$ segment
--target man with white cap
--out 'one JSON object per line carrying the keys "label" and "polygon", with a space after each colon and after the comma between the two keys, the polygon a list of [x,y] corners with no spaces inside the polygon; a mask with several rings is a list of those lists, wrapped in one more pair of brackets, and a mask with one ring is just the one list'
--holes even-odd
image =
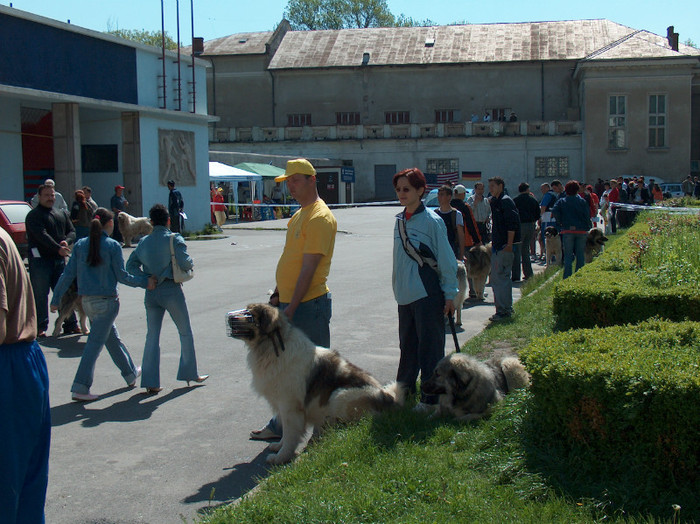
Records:
{"label": "man with white cap", "polygon": [[[54,188],[55,197],[55,201],[53,207],[58,210],[63,210],[69,212],[67,204],[64,198],[55,188],[55,182],[51,179],[46,179],[43,184],[45,186]],[[35,194],[30,203],[31,207],[34,208],[38,205],[39,201],[39,193]]]}
{"label": "man with white cap", "polygon": [[[316,183],[316,170],[307,159],[288,160],[284,175],[275,178],[276,182],[286,182],[289,192],[301,207],[289,221],[284,249],[277,266],[276,277],[277,286],[270,299],[270,304],[283,310],[294,326],[300,329],[318,346],[330,347],[331,294],[326,283],[330,268],[337,228],[337,222],[330,210],[318,194]],[[251,438],[261,440],[280,438],[282,431],[280,422],[274,417],[265,427],[251,432]]]}

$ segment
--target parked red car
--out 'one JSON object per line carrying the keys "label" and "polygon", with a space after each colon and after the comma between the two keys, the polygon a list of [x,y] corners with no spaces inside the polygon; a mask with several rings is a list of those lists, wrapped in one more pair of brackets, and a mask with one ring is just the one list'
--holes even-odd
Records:
{"label": "parked red car", "polygon": [[18,201],[0,200],[0,226],[8,232],[17,246],[22,258],[28,258],[28,246],[25,223],[26,216],[32,208],[27,202]]}

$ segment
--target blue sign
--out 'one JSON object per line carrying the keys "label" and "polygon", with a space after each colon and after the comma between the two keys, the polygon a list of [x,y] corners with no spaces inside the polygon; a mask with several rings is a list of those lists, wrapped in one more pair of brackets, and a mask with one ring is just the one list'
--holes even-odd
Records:
{"label": "blue sign", "polygon": [[341,167],[341,181],[347,183],[355,183],[355,167]]}

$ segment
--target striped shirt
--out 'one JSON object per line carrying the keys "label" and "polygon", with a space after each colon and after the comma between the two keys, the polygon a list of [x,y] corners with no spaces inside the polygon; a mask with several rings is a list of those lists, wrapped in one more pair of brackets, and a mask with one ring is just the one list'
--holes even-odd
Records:
{"label": "striped shirt", "polygon": [[491,214],[491,207],[487,198],[485,197],[478,203],[475,202],[475,195],[471,195],[467,200],[467,203],[471,208],[474,215],[474,219],[478,222],[486,222],[489,218]]}

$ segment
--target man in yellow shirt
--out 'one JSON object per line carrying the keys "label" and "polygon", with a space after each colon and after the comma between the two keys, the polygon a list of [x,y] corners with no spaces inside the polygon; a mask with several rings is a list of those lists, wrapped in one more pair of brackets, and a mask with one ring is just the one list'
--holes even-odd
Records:
{"label": "man in yellow shirt", "polygon": [[[302,207],[289,220],[284,249],[277,266],[276,277],[277,286],[270,300],[270,304],[280,307],[295,326],[301,329],[317,346],[330,347],[331,296],[327,283],[334,247],[337,224],[333,214],[318,194],[316,183],[316,170],[306,158],[287,161],[285,174],[275,178],[276,182],[286,181],[289,192]],[[281,437],[281,428],[278,420],[274,417],[264,428],[251,432],[251,439],[267,440]]]}

